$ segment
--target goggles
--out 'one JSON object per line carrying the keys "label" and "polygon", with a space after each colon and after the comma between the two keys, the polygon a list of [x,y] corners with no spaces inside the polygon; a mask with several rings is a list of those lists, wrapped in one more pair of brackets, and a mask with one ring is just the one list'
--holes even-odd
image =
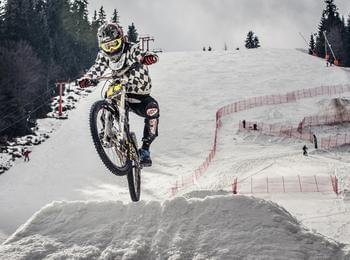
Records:
{"label": "goggles", "polygon": [[107,53],[112,53],[119,50],[122,44],[122,39],[120,38],[104,43],[101,43],[100,46],[101,49]]}

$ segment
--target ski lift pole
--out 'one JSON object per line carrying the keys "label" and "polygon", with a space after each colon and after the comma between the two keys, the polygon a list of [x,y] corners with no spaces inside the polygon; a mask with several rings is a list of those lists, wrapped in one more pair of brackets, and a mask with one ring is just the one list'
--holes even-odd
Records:
{"label": "ski lift pole", "polygon": [[63,83],[59,83],[55,84],[59,87],[59,94],[60,96],[59,101],[59,105],[58,110],[59,116],[62,116],[62,101],[63,87]]}
{"label": "ski lift pole", "polygon": [[331,52],[334,59],[335,60],[337,60],[334,53],[330,43],[329,43],[328,39],[326,35],[326,31],[323,31],[324,36],[325,40],[325,44],[327,44]]}

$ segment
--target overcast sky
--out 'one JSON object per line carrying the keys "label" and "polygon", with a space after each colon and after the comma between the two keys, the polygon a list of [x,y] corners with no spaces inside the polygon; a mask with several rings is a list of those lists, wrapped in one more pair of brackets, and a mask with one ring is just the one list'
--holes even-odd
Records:
{"label": "overcast sky", "polygon": [[[121,25],[126,29],[133,21],[139,34],[147,34],[155,37],[155,42],[150,44],[152,48],[161,48],[166,51],[201,50],[203,46],[211,46],[215,49],[223,49],[225,42],[230,50],[244,45],[244,41],[249,30],[253,30],[260,40],[262,47],[275,48],[287,48],[306,47],[306,44],[299,34],[300,31],[309,42],[310,34],[316,32],[325,5],[323,0],[98,0],[89,0],[89,12],[92,17],[93,11],[99,9],[102,4],[110,19],[114,7],[119,11]],[[334,0],[340,12],[347,19],[350,13],[350,0]]]}

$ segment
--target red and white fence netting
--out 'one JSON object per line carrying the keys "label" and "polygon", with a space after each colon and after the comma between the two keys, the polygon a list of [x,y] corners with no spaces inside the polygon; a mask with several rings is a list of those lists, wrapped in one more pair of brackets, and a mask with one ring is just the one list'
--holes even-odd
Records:
{"label": "red and white fence netting", "polygon": [[304,117],[304,118],[300,123],[298,127],[299,128],[303,129],[306,127],[316,126],[327,125],[331,125],[345,123],[350,122],[350,113],[346,112],[345,113],[331,114],[314,116]]}
{"label": "red and white fence netting", "polygon": [[252,177],[239,180],[235,178],[232,184],[232,194],[247,194],[270,193],[281,193],[304,192],[333,192],[339,196],[338,179],[336,176],[303,176],[297,175],[299,176],[288,176],[274,177],[254,178]]}
{"label": "red and white fence netting", "polygon": [[313,137],[313,133],[311,132],[304,131],[300,132],[298,128],[294,128],[291,126],[286,126],[275,124],[270,124],[254,122],[240,121],[239,124],[239,131],[253,131],[260,134],[278,137],[282,137],[289,138],[299,139],[311,142],[313,142],[314,138]]}
{"label": "red and white fence netting", "polygon": [[350,84],[343,84],[345,85],[323,86],[314,88],[298,90],[284,94],[270,95],[250,98],[245,100],[238,101],[220,108],[216,113],[216,125],[215,129],[214,142],[209,154],[201,165],[188,177],[183,177],[174,184],[170,189],[170,195],[173,196],[180,190],[196,183],[197,179],[205,173],[216,154],[218,132],[222,125],[221,119],[225,116],[242,111],[251,109],[257,107],[289,103],[295,102],[301,99],[327,95],[330,96],[340,94],[346,92],[350,92]]}

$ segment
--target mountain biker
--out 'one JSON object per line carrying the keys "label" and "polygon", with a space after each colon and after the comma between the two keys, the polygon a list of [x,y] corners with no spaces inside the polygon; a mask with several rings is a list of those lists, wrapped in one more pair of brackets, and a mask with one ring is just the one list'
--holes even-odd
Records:
{"label": "mountain biker", "polygon": [[150,94],[152,85],[147,66],[158,62],[158,57],[155,53],[141,50],[138,44],[128,42],[120,26],[114,23],[106,23],[99,28],[97,35],[98,39],[99,51],[94,65],[89,70],[79,81],[79,85],[82,87],[90,86],[91,82],[102,76],[107,69],[110,69],[113,75],[116,80],[124,80],[128,83],[126,89],[127,97],[127,101],[131,110],[138,115],[145,118],[144,132],[142,140],[143,144],[140,150],[140,161],[143,166],[152,166],[152,161],[150,155],[150,145],[158,135],[159,109],[158,103]]}

